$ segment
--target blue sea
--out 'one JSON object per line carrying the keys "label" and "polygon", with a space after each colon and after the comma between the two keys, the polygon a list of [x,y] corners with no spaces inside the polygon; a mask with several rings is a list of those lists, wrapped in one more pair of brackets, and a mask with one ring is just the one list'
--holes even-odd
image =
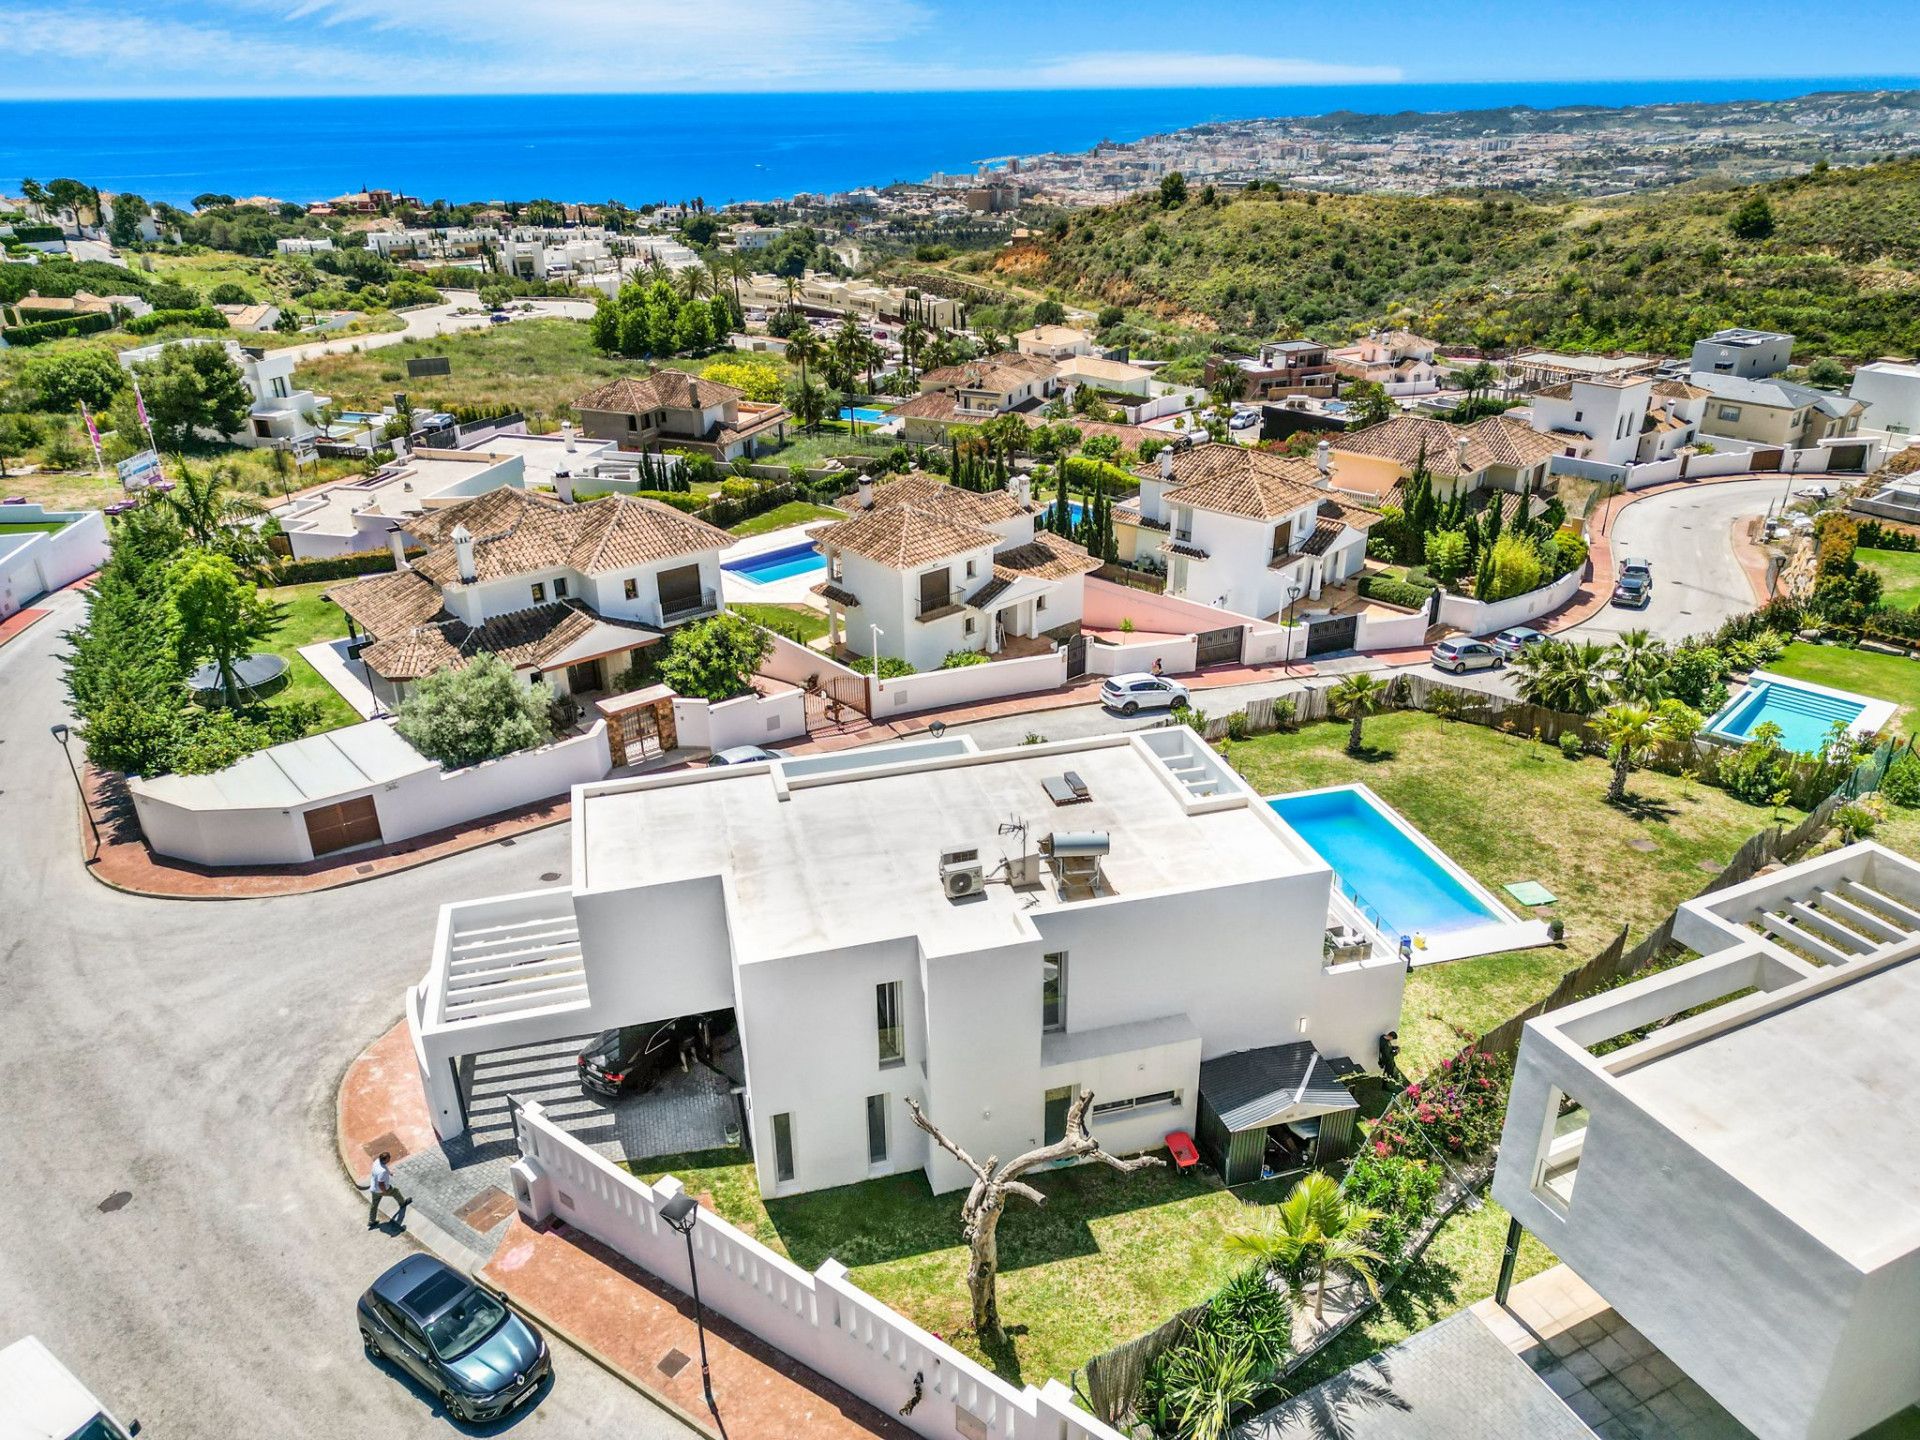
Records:
{"label": "blue sea", "polygon": [[1213,121],[1354,111],[1378,113],[1450,111],[1513,104],[1541,107],[1787,98],[1820,90],[1902,88],[1913,80],[1865,77],[1850,79],[1683,80],[1555,83],[1396,84],[1225,89],[1151,89],[978,92],[408,97],[0,102],[0,190],[14,192],[21,177],[68,177],[181,205],[208,191],[305,201],[369,187],[452,201],[547,198],[581,201],[670,202],[701,196],[709,205],[924,179],[934,171],[965,172],[978,161],[1046,150],[1074,151]]}

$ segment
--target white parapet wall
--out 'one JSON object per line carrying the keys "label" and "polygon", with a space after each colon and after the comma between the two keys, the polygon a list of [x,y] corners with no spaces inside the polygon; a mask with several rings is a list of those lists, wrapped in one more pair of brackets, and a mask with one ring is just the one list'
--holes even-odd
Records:
{"label": "white parapet wall", "polygon": [[752,694],[717,703],[677,696],[672,702],[677,740],[681,747],[704,748],[716,752],[741,745],[766,745],[807,735],[805,696],[801,689],[784,687],[767,694]]}
{"label": "white parapet wall", "polygon": [[1484,603],[1465,596],[1447,594],[1442,597],[1438,618],[1441,623],[1470,635],[1483,636],[1524,624],[1556,611],[1571,600],[1580,587],[1590,566],[1590,562],[1533,591],[1496,602]]}
{"label": "white parapet wall", "polygon": [[0,525],[59,523],[61,528],[51,531],[0,533],[0,620],[12,615],[46,593],[61,588],[104,565],[110,546],[105,520],[100,511],[50,511],[36,504],[0,505]]}
{"label": "white parapet wall", "polygon": [[1162,636],[1114,644],[1097,641],[1090,644],[1087,651],[1087,666],[1090,673],[1109,676],[1151,671],[1156,660],[1161,663],[1164,673],[1178,675],[1196,669],[1197,636],[1189,634],[1175,637]]}
{"label": "white parapet wall", "polygon": [[[702,1301],[769,1344],[931,1440],[963,1436],[984,1440],[1123,1440],[1122,1434],[1077,1407],[1070,1390],[1057,1380],[1016,1388],[870,1296],[848,1278],[845,1266],[831,1258],[810,1274],[704,1208],[691,1236]],[[521,1214],[532,1225],[559,1218],[612,1248],[646,1271],[682,1291],[688,1290],[688,1241],[664,1223],[659,1209],[683,1189],[673,1176],[649,1185],[614,1165],[555,1125],[536,1101],[520,1110],[521,1159],[511,1168],[512,1185]],[[911,1413],[902,1412],[918,1391]]]}
{"label": "white parapet wall", "polygon": [[1062,648],[1047,654],[923,672],[878,682],[873,714],[878,719],[949,706],[1034,693],[1059,687],[1066,682],[1066,654]]}

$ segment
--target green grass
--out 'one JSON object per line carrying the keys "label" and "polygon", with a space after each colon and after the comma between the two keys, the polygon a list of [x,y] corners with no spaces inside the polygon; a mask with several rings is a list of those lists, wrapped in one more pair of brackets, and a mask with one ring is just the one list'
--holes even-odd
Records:
{"label": "green grass", "polygon": [[[1227,757],[1264,795],[1363,780],[1497,896],[1509,881],[1537,879],[1556,895],[1556,905],[1531,912],[1539,918],[1559,917],[1566,925],[1566,945],[1419,967],[1408,980],[1400,1028],[1404,1069],[1416,1074],[1458,1047],[1455,1025],[1480,1034],[1550,991],[1560,975],[1603,947],[1624,922],[1636,939],[1708,881],[1700,862],[1724,862],[1750,834],[1771,822],[1770,814],[1715,789],[1645,770],[1634,773],[1625,809],[1604,803],[1609,770],[1598,757],[1569,761],[1555,748],[1468,722],[1444,722],[1414,711],[1372,717],[1365,726],[1369,752],[1358,759],[1343,754],[1346,726],[1328,723],[1226,745]],[[1649,852],[1629,847],[1630,840],[1652,842]]]}
{"label": "green grass", "polygon": [[1906,657],[1838,646],[1795,642],[1779,658],[1765,667],[1768,671],[1897,703],[1899,707],[1890,726],[1897,734],[1909,734],[1920,720],[1920,662]]}
{"label": "green grass", "polygon": [[309,734],[361,723],[361,716],[297,653],[300,647],[319,641],[343,637],[348,633],[344,616],[337,606],[321,598],[326,587],[341,582],[315,582],[267,590],[268,596],[284,605],[285,621],[264,648],[290,660],[288,684],[273,697],[275,703],[311,701],[322,706],[322,717]]}
{"label": "green grass", "polygon": [[794,639],[804,644],[827,635],[829,628],[828,618],[823,612],[801,605],[730,603],[728,608],[758,624]]}
{"label": "green grass", "polygon": [[762,463],[816,467],[831,458],[875,455],[885,453],[896,442],[883,438],[871,439],[871,427],[863,426],[858,440],[849,436],[846,425],[840,422],[828,422],[817,435],[807,436],[793,423],[789,424],[788,439],[779,449],[756,457]]}
{"label": "green grass", "polygon": [[30,533],[52,533],[63,529],[66,522],[49,520],[36,522],[18,522],[0,523],[0,535]]}
{"label": "green grass", "polygon": [[728,527],[730,533],[744,537],[762,534],[775,530],[822,520],[839,520],[847,518],[846,512],[804,501],[791,501]]}
{"label": "green grass", "polygon": [[671,1172],[693,1193],[710,1192],[719,1214],[809,1271],[830,1257],[841,1261],[865,1290],[1014,1382],[1066,1378],[1091,1356],[1147,1330],[1216,1289],[1238,1263],[1220,1243],[1228,1230],[1255,1223],[1265,1207],[1281,1199],[1280,1182],[1229,1192],[1210,1178],[1182,1178],[1161,1167],[1124,1176],[1095,1165],[1050,1172],[1033,1182],[1049,1199],[1043,1210],[1014,1199],[1000,1222],[998,1295],[1006,1341],[983,1347],[971,1329],[959,1215],[964,1191],[935,1196],[919,1173],[765,1202],[759,1197],[751,1163],[738,1151],[709,1151],[642,1161],[635,1172],[650,1180]]}
{"label": "green grass", "polygon": [[1882,599],[1884,604],[1897,608],[1910,609],[1920,605],[1920,553],[1864,548],[1856,549],[1854,558],[1881,576],[1883,584]]}
{"label": "green grass", "polygon": [[[353,474],[357,467],[351,460],[323,458],[302,470],[289,463],[284,476],[275,468],[275,451],[242,447],[207,447],[188,456],[188,464],[197,467],[216,463],[231,472],[231,489],[269,505],[281,503],[283,494]],[[111,465],[105,471],[86,470],[12,475],[0,481],[0,492],[21,495],[50,509],[96,509],[127,497]],[[170,474],[174,463],[171,455],[165,461]],[[78,443],[85,449],[83,433]]]}

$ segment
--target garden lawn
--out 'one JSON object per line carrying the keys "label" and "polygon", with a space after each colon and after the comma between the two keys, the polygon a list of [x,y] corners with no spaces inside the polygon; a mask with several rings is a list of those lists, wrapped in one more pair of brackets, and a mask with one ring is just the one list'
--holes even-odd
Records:
{"label": "garden lawn", "polygon": [[1277,1183],[1231,1193],[1207,1178],[1180,1178],[1162,1167],[1124,1176],[1100,1166],[1075,1167],[1032,1177],[1049,1202],[1043,1209],[1013,1198],[999,1225],[999,1303],[1006,1339],[984,1348],[971,1328],[959,1215],[965,1191],[935,1197],[919,1173],[762,1202],[751,1163],[738,1150],[649,1159],[632,1167],[646,1180],[675,1173],[695,1196],[709,1191],[719,1214],[809,1271],[831,1256],[848,1265],[854,1281],[876,1297],[1016,1383],[1068,1377],[1090,1357],[1152,1328],[1179,1310],[1202,1300],[1237,1267],[1220,1243],[1227,1230],[1254,1223],[1281,1196]]}
{"label": "garden lawn", "polygon": [[1920,661],[1901,656],[1839,646],[1795,642],[1775,661],[1764,666],[1767,671],[1894,702],[1899,706],[1890,727],[1899,735],[1910,734],[1920,720]]}
{"label": "garden lawn", "polygon": [[45,521],[0,523],[0,535],[32,533],[54,533],[64,528],[67,522],[50,520]]}
{"label": "garden lawn", "polygon": [[805,644],[828,634],[829,620],[825,613],[806,606],[777,604],[729,603],[729,609],[766,628]]}
{"label": "garden lawn", "polygon": [[761,463],[790,466],[798,464],[814,469],[830,458],[873,456],[885,453],[901,442],[887,437],[872,437],[872,427],[863,425],[858,440],[850,436],[844,422],[825,422],[818,434],[808,436],[795,424],[789,424],[787,441],[777,449],[755,457]]}
{"label": "garden lawn", "polygon": [[346,619],[337,606],[322,598],[323,590],[341,581],[324,581],[269,589],[266,593],[285,607],[285,622],[263,648],[290,660],[288,685],[273,697],[274,702],[312,701],[322,705],[322,718],[309,734],[361,723],[362,717],[297,653],[300,647],[322,640],[341,638],[347,634]]}
{"label": "garden lawn", "polygon": [[1909,610],[1920,605],[1920,553],[1864,548],[1855,551],[1855,559],[1880,575],[1883,583],[1882,600],[1885,605]]}
{"label": "garden lawn", "polygon": [[[273,450],[222,446],[186,456],[189,466],[216,464],[231,472],[231,488],[271,506],[282,503],[284,495],[349,475],[358,468],[352,460],[323,458],[302,469],[289,465],[285,476],[276,471]],[[50,509],[97,509],[128,497],[111,465],[106,470],[56,471],[8,476],[0,485],[6,494],[19,494]],[[169,455],[163,462],[170,475],[177,462]],[[79,442],[84,449],[86,442],[83,434]]]}
{"label": "garden lawn", "polygon": [[[1680,777],[1636,770],[1628,787],[1634,805],[1616,809],[1603,801],[1610,770],[1598,757],[1568,760],[1554,747],[1467,722],[1444,722],[1421,711],[1378,715],[1366,721],[1367,756],[1357,759],[1343,754],[1347,726],[1333,722],[1227,744],[1226,757],[1263,795],[1363,781],[1518,914],[1526,912],[1500,888],[1510,881],[1536,879],[1556,896],[1556,905],[1531,912],[1537,918],[1560,917],[1568,932],[1565,945],[1419,967],[1409,978],[1400,1027],[1403,1069],[1416,1075],[1459,1047],[1456,1026],[1478,1035],[1548,993],[1561,975],[1601,949],[1625,923],[1635,940],[1708,882],[1702,862],[1724,863],[1750,834],[1774,822],[1770,812]],[[1630,847],[1634,840],[1652,842],[1650,851]]]}
{"label": "garden lawn", "polygon": [[791,501],[728,527],[729,532],[742,537],[757,535],[780,529],[822,520],[841,520],[847,518],[846,512],[804,501]]}

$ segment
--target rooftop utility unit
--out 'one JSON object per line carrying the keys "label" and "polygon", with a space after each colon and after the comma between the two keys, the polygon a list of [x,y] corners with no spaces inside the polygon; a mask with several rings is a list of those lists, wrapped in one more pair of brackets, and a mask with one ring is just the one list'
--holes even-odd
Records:
{"label": "rooftop utility unit", "polygon": [[985,885],[985,875],[978,848],[943,852],[940,859],[940,877],[943,892],[950,901],[977,895]]}
{"label": "rooftop utility unit", "polygon": [[1053,832],[1040,842],[1039,849],[1052,863],[1064,894],[1082,891],[1089,895],[1098,895],[1105,885],[1100,860],[1112,850],[1110,838],[1107,832]]}

